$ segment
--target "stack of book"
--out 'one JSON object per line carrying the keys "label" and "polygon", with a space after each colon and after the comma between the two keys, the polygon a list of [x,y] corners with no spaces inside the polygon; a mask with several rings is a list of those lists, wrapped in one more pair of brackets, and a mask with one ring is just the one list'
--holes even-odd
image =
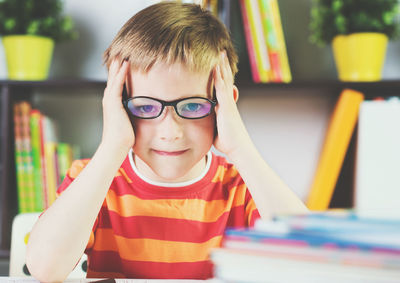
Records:
{"label": "stack of book", "polygon": [[51,205],[56,197],[56,190],[65,176],[67,170],[74,159],[79,158],[79,149],[75,146],[64,143],[58,143],[57,128],[53,120],[43,114],[38,110],[32,108],[29,102],[25,101],[14,104],[14,125],[15,147],[15,154],[19,213],[38,212],[42,211]]}
{"label": "stack of book", "polygon": [[281,22],[278,0],[239,0],[244,29],[246,43],[250,64],[253,81],[257,83],[278,82],[283,82],[287,83],[292,80],[282,25]]}
{"label": "stack of book", "polygon": [[305,215],[277,217],[270,221],[259,220],[253,229],[234,229],[226,231],[222,247],[211,252],[211,259],[215,266],[215,277],[225,282],[373,282],[400,282],[400,221],[362,218],[350,211],[338,212],[313,213]]}

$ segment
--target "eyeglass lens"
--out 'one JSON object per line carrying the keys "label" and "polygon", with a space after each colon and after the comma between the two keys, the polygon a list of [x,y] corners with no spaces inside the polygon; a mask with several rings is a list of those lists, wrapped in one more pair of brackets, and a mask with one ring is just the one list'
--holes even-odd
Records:
{"label": "eyeglass lens", "polygon": [[[181,117],[188,118],[201,118],[206,116],[211,113],[212,105],[207,99],[197,98],[189,98],[177,102],[175,108],[178,113]],[[135,116],[141,118],[154,118],[158,117],[161,113],[163,109],[163,104],[159,101],[149,98],[142,97],[139,97],[129,100],[127,105],[131,113]]]}

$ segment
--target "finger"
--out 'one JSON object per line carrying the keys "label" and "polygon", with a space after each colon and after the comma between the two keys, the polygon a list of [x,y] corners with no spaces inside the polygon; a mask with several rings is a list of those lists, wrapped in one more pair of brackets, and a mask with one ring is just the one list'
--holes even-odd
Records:
{"label": "finger", "polygon": [[226,83],[231,84],[233,84],[233,80],[232,71],[230,66],[229,59],[227,55],[226,50],[223,50],[222,53],[221,58],[222,56],[221,61],[222,75]]}
{"label": "finger", "polygon": [[216,97],[218,102],[220,103],[224,103],[226,99],[226,89],[223,78],[222,79],[221,67],[218,63],[214,69],[214,78],[216,93]]}
{"label": "finger", "polygon": [[224,51],[221,51],[220,54],[220,56],[218,64],[220,69],[219,72],[221,73],[221,77],[222,79],[226,78],[224,76],[223,66],[224,58],[225,54],[224,56]]}
{"label": "finger", "polygon": [[121,66],[118,70],[117,74],[115,75],[115,79],[113,85],[113,89],[112,93],[116,95],[118,97],[122,97],[122,93],[123,87],[125,83],[127,75],[130,65],[128,61],[124,60]]}
{"label": "finger", "polygon": [[118,60],[115,58],[114,58],[111,63],[108,71],[108,77],[107,84],[111,83],[113,80],[118,69]]}

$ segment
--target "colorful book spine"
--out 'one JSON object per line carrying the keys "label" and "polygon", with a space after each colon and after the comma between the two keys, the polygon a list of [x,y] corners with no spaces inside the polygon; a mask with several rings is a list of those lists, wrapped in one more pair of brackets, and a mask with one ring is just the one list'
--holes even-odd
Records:
{"label": "colorful book spine", "polygon": [[270,64],[268,54],[268,52],[263,30],[261,16],[259,7],[258,0],[244,0],[245,5],[248,19],[249,19],[251,36],[253,40],[253,45],[255,52],[255,56],[257,64],[261,82],[265,83],[270,81],[269,75],[270,71]]}
{"label": "colorful book spine", "polygon": [[56,143],[52,142],[46,142],[44,145],[45,152],[46,166],[45,171],[46,169],[46,179],[47,185],[46,187],[47,191],[46,193],[47,197],[47,201],[45,207],[47,208],[54,202],[56,198],[57,182],[55,158],[56,150]]}
{"label": "colorful book spine", "polygon": [[46,165],[45,144],[45,116],[42,114],[40,114],[39,123],[40,140],[41,156],[42,179],[42,192],[43,200],[42,198],[44,209],[46,209],[49,202],[48,189],[47,172]]}
{"label": "colorful book spine", "polygon": [[319,247],[313,247],[295,242],[282,243],[278,241],[275,242],[271,241],[270,243],[261,241],[257,242],[241,238],[237,239],[231,238],[226,238],[223,242],[223,247],[239,253],[243,252],[247,252],[263,256],[269,256],[275,258],[289,258],[299,260],[322,262],[329,262],[339,264],[352,264],[360,266],[387,268],[400,268],[400,254],[386,252],[374,251],[367,252],[362,250],[358,250],[351,247],[347,248],[340,248],[330,245],[323,245]]}
{"label": "colorful book spine", "polygon": [[31,134],[32,154],[34,177],[35,201],[35,211],[41,211],[44,209],[43,180],[42,171],[44,160],[42,160],[41,134],[40,128],[40,124],[41,114],[39,110],[34,109],[31,111],[30,122]]}
{"label": "colorful book spine", "polygon": [[251,72],[253,80],[256,84],[261,82],[260,75],[258,69],[256,57],[255,53],[254,42],[250,29],[250,25],[248,16],[248,12],[246,11],[245,0],[239,0],[241,13],[243,22],[244,32],[246,44],[249,60]]}
{"label": "colorful book spine", "polygon": [[361,103],[364,99],[364,95],[357,91],[349,89],[345,89],[341,94],[335,107],[328,128],[327,133],[314,179],[307,201],[308,208],[312,210],[324,210],[328,209],[330,202],[347,150],[349,144],[358,118],[359,108]]}
{"label": "colorful book spine", "polygon": [[64,180],[67,171],[70,167],[72,163],[73,159],[72,153],[72,149],[70,145],[65,143],[59,143],[57,147],[58,163],[59,172],[60,180]]}
{"label": "colorful book spine", "polygon": [[282,80],[287,83],[291,82],[292,78],[290,68],[285,40],[283,31],[278,2],[278,0],[265,0],[267,5],[266,5],[268,13],[273,19],[275,33],[277,38],[278,46],[279,60],[282,73]]}
{"label": "colorful book spine", "polygon": [[21,112],[21,121],[22,143],[23,154],[25,177],[25,182],[27,193],[27,203],[29,212],[35,212],[35,199],[34,176],[32,156],[31,138],[30,127],[30,117],[31,107],[30,103],[26,101],[22,101],[20,104]]}
{"label": "colorful book spine", "polygon": [[268,53],[271,66],[271,71],[270,73],[271,81],[276,82],[283,82],[283,78],[280,59],[279,50],[279,46],[275,26],[274,22],[271,8],[268,4],[267,0],[259,0],[260,11],[262,20],[263,28],[264,33],[268,49]]}
{"label": "colorful book spine", "polygon": [[14,130],[15,152],[15,163],[16,167],[17,187],[18,203],[18,207],[19,213],[25,213],[29,211],[27,203],[27,193],[26,189],[27,189],[25,182],[25,176],[23,155],[21,125],[21,116],[20,104],[14,104]]}

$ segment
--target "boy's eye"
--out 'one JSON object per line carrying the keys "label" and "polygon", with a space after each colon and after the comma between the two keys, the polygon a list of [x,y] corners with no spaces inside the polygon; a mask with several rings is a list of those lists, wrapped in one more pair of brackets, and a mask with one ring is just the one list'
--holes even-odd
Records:
{"label": "boy's eye", "polygon": [[188,103],[184,105],[183,105],[181,109],[182,111],[195,112],[201,110],[202,106],[203,108],[202,104],[198,103]]}
{"label": "boy's eye", "polygon": [[150,104],[144,104],[134,103],[136,104],[130,103],[132,104],[128,104],[128,106],[132,114],[138,117],[146,118],[150,118],[154,116],[158,116],[161,111],[162,107],[162,105]]}
{"label": "boy's eye", "polygon": [[177,105],[178,111],[180,115],[185,117],[188,118],[196,118],[203,117],[209,114],[211,108],[211,104],[207,102],[202,99],[192,99],[192,101],[188,101]]}
{"label": "boy's eye", "polygon": [[156,107],[153,105],[142,105],[144,106],[137,107],[140,112],[145,113],[151,113],[156,111]]}

